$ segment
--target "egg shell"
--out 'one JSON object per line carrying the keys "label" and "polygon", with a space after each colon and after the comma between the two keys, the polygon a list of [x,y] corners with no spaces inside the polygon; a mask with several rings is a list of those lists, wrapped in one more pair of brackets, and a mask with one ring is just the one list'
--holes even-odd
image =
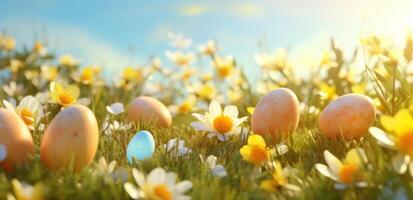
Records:
{"label": "egg shell", "polygon": [[369,127],[374,120],[375,116],[375,108],[370,98],[364,95],[358,94],[346,94],[336,99],[328,104],[325,108],[320,114],[319,121],[319,127],[321,132],[326,136],[331,138],[335,138],[343,136],[344,139],[360,138],[362,136],[366,133]]}
{"label": "egg shell", "polygon": [[147,131],[140,131],[134,135],[130,141],[127,147],[127,158],[129,162],[129,163],[133,163],[133,158],[137,159],[138,160],[142,160],[148,158],[150,158],[153,154],[155,150],[155,142],[153,137],[151,133]]}
{"label": "egg shell", "polygon": [[277,140],[292,132],[294,132],[298,125],[300,113],[299,108],[299,103],[297,98],[294,92],[289,89],[285,88],[279,88],[274,90],[262,98],[258,103],[252,116],[251,123],[251,127],[253,132],[264,136],[272,138],[272,142],[277,142]]}
{"label": "egg shell", "polygon": [[14,166],[25,164],[29,161],[31,156],[33,156],[35,151],[32,137],[30,131],[20,117],[13,112],[2,108],[0,108],[0,144],[5,146],[6,150],[6,158],[0,162],[0,167],[7,171],[13,171]]}
{"label": "egg shell", "polygon": [[136,123],[142,122],[145,123],[152,123],[158,127],[162,127],[166,128],[172,126],[172,118],[171,114],[167,108],[161,102],[154,98],[146,96],[141,96],[134,99],[129,105],[127,109],[127,118],[132,121]]}
{"label": "egg shell", "polygon": [[98,145],[98,136],[99,138],[98,125],[96,119],[92,111],[85,106],[79,105],[75,105],[63,109],[58,113],[48,126],[42,141],[40,150],[42,162],[50,169],[60,169],[72,167],[77,171],[91,162],[95,155]]}

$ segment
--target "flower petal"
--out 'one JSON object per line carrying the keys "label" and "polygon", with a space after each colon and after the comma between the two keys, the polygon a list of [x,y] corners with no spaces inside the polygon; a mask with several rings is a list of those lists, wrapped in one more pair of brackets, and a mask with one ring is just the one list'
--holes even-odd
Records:
{"label": "flower petal", "polygon": [[142,187],[145,183],[145,176],[141,172],[134,168],[132,170],[132,174],[135,180],[140,187]]}
{"label": "flower petal", "polygon": [[147,182],[150,184],[153,184],[164,183],[165,179],[165,177],[166,173],[164,169],[160,167],[153,169],[149,174],[147,178]]}
{"label": "flower petal", "polygon": [[181,194],[184,193],[192,188],[193,185],[192,184],[190,181],[183,181],[181,182],[177,184],[176,183],[176,188],[177,192]]}
{"label": "flower petal", "polygon": [[394,145],[394,141],[382,130],[376,127],[372,127],[368,129],[370,130],[369,131],[372,136],[379,141],[379,143],[384,145],[384,147],[393,147]]}
{"label": "flower petal", "polygon": [[218,101],[214,100],[212,100],[212,102],[210,104],[209,109],[209,113],[213,116],[217,116],[222,114],[222,111],[221,106]]}
{"label": "flower petal", "polygon": [[324,153],[325,160],[331,170],[336,174],[339,172],[342,166],[342,165],[341,161],[327,150],[325,150]]}
{"label": "flower petal", "polygon": [[227,176],[227,173],[224,167],[222,166],[224,165],[217,165],[211,169],[211,172],[213,176],[219,177],[223,177]]}
{"label": "flower petal", "polygon": [[212,130],[210,126],[209,128],[209,125],[206,124],[201,122],[193,122],[192,121],[191,126],[194,128],[199,131],[210,131]]}
{"label": "flower petal", "polygon": [[330,178],[335,181],[339,181],[339,177],[334,173],[333,173],[331,169],[329,169],[326,165],[322,164],[316,164],[315,166],[318,171],[323,175],[329,178]]}
{"label": "flower petal", "polygon": [[400,174],[404,174],[407,170],[409,161],[410,161],[410,157],[407,155],[402,153],[398,153],[392,160],[392,164],[395,171]]}
{"label": "flower petal", "polygon": [[127,181],[124,185],[124,188],[125,190],[129,195],[132,199],[138,199],[139,197],[139,191],[137,187],[132,184],[128,182]]}
{"label": "flower petal", "polygon": [[231,105],[229,106],[225,106],[223,114],[233,119],[235,118],[235,120],[238,116],[238,110],[236,106]]}
{"label": "flower petal", "polygon": [[255,146],[262,148],[266,148],[266,144],[264,139],[263,139],[261,135],[255,134],[248,136],[248,145]]}

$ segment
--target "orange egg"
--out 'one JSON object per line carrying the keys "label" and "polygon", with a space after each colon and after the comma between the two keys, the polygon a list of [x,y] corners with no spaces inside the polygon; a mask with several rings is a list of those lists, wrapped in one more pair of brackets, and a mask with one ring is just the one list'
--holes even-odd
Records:
{"label": "orange egg", "polygon": [[51,122],[46,131],[42,140],[40,151],[42,161],[48,168],[55,169],[69,168],[72,167],[77,171],[90,163],[93,159],[97,150],[99,134],[97,121],[92,111],[85,106],[79,105],[75,105],[62,109]]}
{"label": "orange egg", "polygon": [[141,96],[134,99],[129,105],[127,109],[127,118],[132,121],[136,123],[142,122],[145,123],[152,123],[158,127],[162,127],[166,128],[172,126],[172,117],[169,111],[161,102],[154,98],[146,96]]}
{"label": "orange egg", "polygon": [[4,160],[0,161],[0,167],[7,171],[13,171],[14,166],[24,164],[28,162],[30,157],[33,156],[35,151],[32,137],[30,131],[20,117],[17,116],[14,112],[1,108],[0,109],[0,145],[4,145],[6,150],[6,156]]}
{"label": "orange egg", "polygon": [[285,88],[280,88],[271,92],[262,98],[258,103],[252,116],[251,127],[253,132],[264,136],[268,136],[272,138],[272,142],[276,142],[278,138],[282,137],[289,133],[294,132],[298,125],[300,112],[299,109],[299,103],[297,98],[294,92],[289,89]]}
{"label": "orange egg", "polygon": [[321,132],[326,136],[331,138],[335,138],[343,136],[344,139],[358,138],[364,135],[367,131],[369,127],[374,120],[375,116],[375,108],[370,98],[364,95],[358,94],[346,94],[329,103],[324,110],[320,113],[319,122],[319,127]]}

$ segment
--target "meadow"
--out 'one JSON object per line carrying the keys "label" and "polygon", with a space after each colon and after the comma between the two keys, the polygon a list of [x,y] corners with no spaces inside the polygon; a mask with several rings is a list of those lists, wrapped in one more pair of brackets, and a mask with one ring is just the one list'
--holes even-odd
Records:
{"label": "meadow", "polygon": [[[371,36],[355,42],[355,52],[344,52],[332,39],[329,50],[320,53],[320,60],[308,78],[303,78],[289,59],[287,50],[281,48],[271,52],[264,52],[251,55],[257,62],[256,66],[246,66],[261,68],[259,81],[252,81],[234,57],[220,52],[219,44],[212,40],[192,50],[173,49],[160,56],[174,64],[165,65],[156,57],[150,57],[147,62],[137,66],[119,66],[119,73],[104,77],[104,66],[95,66],[80,62],[69,54],[57,55],[47,50],[47,45],[39,41],[21,48],[16,48],[18,42],[10,35],[1,34],[0,39],[1,98],[3,107],[13,110],[26,123],[34,140],[35,153],[25,165],[18,166],[12,171],[0,169],[0,199],[129,199],[143,197],[149,199],[373,199],[413,199],[413,162],[409,162],[413,154],[413,122],[412,111],[413,73],[411,64],[413,53],[413,37],[408,36],[404,47],[395,47],[392,42],[378,36]],[[99,128],[98,148],[92,163],[79,170],[69,168],[52,170],[44,166],[40,157],[40,146],[45,130],[59,111],[73,104],[85,104],[95,115]],[[367,131],[357,138],[336,137],[332,139],[319,131],[319,113],[331,102],[341,96],[350,93],[363,94],[371,99],[376,111],[375,119],[369,126],[378,128]],[[300,114],[297,128],[275,142],[270,138],[251,133],[251,117],[257,104],[261,98],[277,88],[289,88],[298,97]],[[134,98],[143,95],[154,97],[164,104],[172,114],[173,125],[165,128],[152,123],[134,123],[127,120],[126,111],[128,105]],[[217,103],[223,107],[235,104],[240,123],[238,127],[231,127],[231,135],[212,134],[194,124],[203,114]],[[126,155],[127,146],[132,137],[140,130],[148,130],[155,140],[155,152],[150,158],[128,162]],[[162,178],[169,183],[160,188],[143,182]],[[0,163],[12,149],[0,148]],[[204,68],[197,67],[202,60]],[[263,154],[250,153],[256,150]]]}

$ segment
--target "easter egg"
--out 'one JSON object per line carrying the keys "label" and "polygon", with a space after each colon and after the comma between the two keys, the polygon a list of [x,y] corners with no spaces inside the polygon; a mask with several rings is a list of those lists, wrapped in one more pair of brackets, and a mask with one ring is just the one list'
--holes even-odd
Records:
{"label": "easter egg", "polygon": [[33,156],[35,151],[32,137],[30,131],[20,117],[15,114],[15,112],[0,108],[0,144],[2,147],[3,154],[3,158],[0,162],[0,167],[7,171],[12,171],[15,166],[24,164],[28,162],[30,157]]}
{"label": "easter egg", "polygon": [[155,150],[155,142],[153,137],[151,133],[147,131],[140,131],[134,135],[128,144],[126,152],[129,163],[132,163],[134,158],[138,160],[142,160],[148,158],[152,156]]}
{"label": "easter egg", "polygon": [[98,139],[99,135],[97,122],[95,117],[91,110],[85,106],[79,105],[75,105],[63,109],[58,113],[48,126],[41,143],[40,154],[41,152],[41,159],[46,166],[51,169],[55,169],[72,168],[76,170],[76,171],[89,164],[94,158],[98,145]]}
{"label": "easter egg", "polygon": [[172,126],[172,118],[171,114],[167,108],[161,102],[154,98],[146,96],[141,96],[134,99],[129,105],[127,109],[127,117],[128,119],[137,123],[141,122],[146,123],[151,123],[158,127],[162,127],[166,128]]}
{"label": "easter egg", "polygon": [[298,125],[300,112],[299,109],[299,103],[297,98],[294,92],[289,89],[285,88],[280,88],[271,92],[262,98],[257,104],[252,116],[251,123],[251,127],[253,132],[271,138],[272,142],[276,142],[280,138],[292,132],[296,129]]}
{"label": "easter egg", "polygon": [[319,127],[321,132],[326,136],[331,138],[335,138],[343,136],[344,139],[358,138],[364,135],[373,121],[375,117],[375,108],[370,98],[366,96],[359,94],[346,94],[336,99],[328,104],[325,108],[320,114],[319,121]]}

